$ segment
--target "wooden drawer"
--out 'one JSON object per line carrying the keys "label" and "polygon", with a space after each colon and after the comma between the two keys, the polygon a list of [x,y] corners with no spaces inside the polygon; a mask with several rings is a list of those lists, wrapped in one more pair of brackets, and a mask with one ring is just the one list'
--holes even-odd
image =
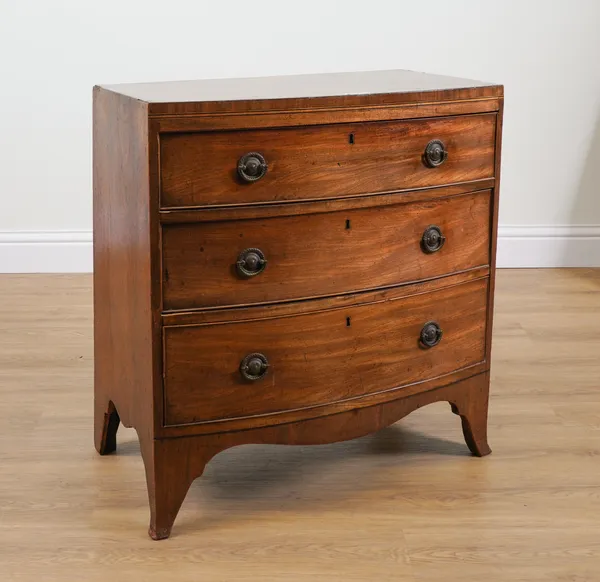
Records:
{"label": "wooden drawer", "polygon": [[[338,197],[435,186],[494,177],[495,114],[475,115],[401,121],[360,123],[259,130],[163,134],[160,139],[161,191],[161,207],[167,208],[274,202]],[[266,160],[267,170],[263,177],[253,182],[244,182],[238,171],[238,162],[246,153],[259,152]],[[441,140],[447,152],[447,159],[438,167],[429,167],[425,162],[424,151],[431,140]]]}
{"label": "wooden drawer", "polygon": [[[329,295],[390,285],[444,275],[489,263],[489,239],[490,191],[479,192],[430,201],[313,214],[235,221],[165,225],[163,229],[163,293],[165,310],[171,310],[259,303]],[[247,278],[235,265],[241,252],[249,248],[257,248],[262,252],[267,262],[263,272]],[[438,251],[428,253],[422,243],[423,234],[430,226],[438,226],[446,240]]]}
{"label": "wooden drawer", "polygon": [[[269,414],[330,403],[382,391],[447,374],[482,361],[485,353],[485,328],[488,279],[484,278],[427,293],[381,302],[279,318],[164,328],[165,425],[176,425]],[[254,381],[243,379],[239,366],[245,357],[254,352],[267,357],[268,367],[265,377]],[[424,349],[419,340],[422,329],[429,322],[436,322],[443,331],[442,340],[434,347]]]}

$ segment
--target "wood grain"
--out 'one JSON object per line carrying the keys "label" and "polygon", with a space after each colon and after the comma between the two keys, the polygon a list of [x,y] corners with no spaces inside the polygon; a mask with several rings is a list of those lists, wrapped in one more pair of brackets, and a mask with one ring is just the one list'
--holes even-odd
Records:
{"label": "wood grain", "polygon": [[325,213],[335,211],[384,206],[391,206],[413,202],[421,202],[463,194],[479,192],[493,188],[495,183],[494,178],[472,181],[467,184],[454,184],[413,190],[372,195],[360,195],[331,199],[313,200],[309,203],[303,202],[293,202],[282,204],[257,204],[241,206],[213,206],[205,208],[200,211],[194,208],[186,209],[164,209],[159,211],[160,223],[167,224],[199,223],[216,221],[245,220],[255,218],[267,218],[283,216],[295,216]]}
{"label": "wood grain", "polygon": [[256,444],[232,448],[215,456],[189,490],[169,540],[156,545],[146,535],[149,514],[143,465],[135,430],[119,428],[119,454],[99,458],[91,448],[93,381],[92,283],[91,275],[0,275],[0,465],[0,577],[7,582],[65,582],[81,574],[89,582],[218,580],[355,581],[463,582],[468,579],[495,582],[596,582],[600,564],[600,490],[598,486],[600,342],[600,270],[595,269],[498,270],[489,428],[493,454],[480,460],[469,456],[460,431],[460,421],[444,402],[425,406],[390,427],[360,438],[330,445],[292,447]]}
{"label": "wood grain", "polygon": [[[328,126],[223,132],[164,134],[160,140],[161,188],[161,207],[177,207],[276,202],[351,195],[440,185],[488,178],[494,176],[495,114],[475,115],[390,122],[339,124]],[[249,152],[260,152],[270,165],[266,175],[256,183],[243,183],[238,176],[236,168],[239,158]],[[422,157],[428,142],[434,139],[442,139],[448,152],[448,159],[440,166],[431,169],[423,163]],[[354,143],[350,143],[350,134],[354,135]]]}
{"label": "wood grain", "polygon": [[487,326],[487,336],[486,340],[487,350],[487,360],[491,361],[492,339],[492,335],[494,311],[496,268],[496,262],[498,239],[500,180],[501,167],[502,135],[504,102],[502,97],[499,101],[500,108],[497,115],[496,132],[495,165],[495,173],[496,179],[493,191],[490,226],[491,227],[490,240],[490,266],[491,268],[488,303]]}
{"label": "wood grain", "polygon": [[[381,121],[405,119],[412,119],[494,112],[499,110],[499,98],[476,98],[458,101],[431,101],[398,105],[384,105],[345,107],[321,107],[282,111],[251,111],[219,114],[207,113],[168,115],[150,115],[151,122],[156,125],[158,133],[169,133],[243,129],[248,128],[274,128],[372,121]],[[187,109],[187,104],[179,104],[173,108]]]}
{"label": "wood grain", "polygon": [[[96,88],[94,92],[94,122],[93,126],[94,180],[94,240],[95,382],[96,448],[103,453],[114,450],[114,435],[120,419],[126,426],[136,426],[139,431],[151,435],[153,423],[153,392],[154,384],[152,348],[153,318],[151,284],[151,228],[149,204],[147,105],[123,96]],[[115,404],[119,415],[115,417]]]}
{"label": "wood grain", "polygon": [[[489,261],[489,239],[490,191],[433,201],[330,212],[303,216],[163,226],[163,302],[165,310],[171,310],[260,303],[331,295],[400,284],[412,280],[426,279],[487,265]],[[264,272],[250,278],[240,276],[234,267],[241,251],[257,246],[264,254],[268,262]],[[447,240],[439,251],[428,255],[423,251],[420,240],[430,225],[438,225]]]}
{"label": "wood grain", "polygon": [[[307,408],[299,408],[277,413],[257,415],[250,418],[244,416],[233,419],[228,419],[186,424],[164,426],[157,434],[160,439],[200,436],[219,436],[227,433],[251,430],[258,433],[265,429],[283,424],[288,425],[293,424],[298,425],[312,420],[374,407],[382,408],[387,404],[401,398],[408,398],[418,394],[423,394],[433,392],[452,383],[458,383],[478,375],[482,376],[488,371],[489,367],[485,361],[481,362],[456,370],[447,374],[377,392]],[[323,434],[324,438],[329,435]]]}
{"label": "wood grain", "polygon": [[196,325],[210,323],[223,323],[235,321],[251,321],[294,316],[304,313],[315,313],[335,309],[343,309],[360,304],[364,305],[379,303],[422,294],[489,276],[489,267],[478,267],[469,270],[442,277],[424,280],[408,282],[404,285],[356,293],[344,294],[323,298],[317,298],[299,302],[283,302],[265,305],[245,306],[242,310],[238,307],[182,311],[164,312],[161,318],[164,326]]}
{"label": "wood grain", "polygon": [[[252,426],[252,416],[318,406],[381,391],[443,375],[483,361],[485,350],[485,323],[487,280],[483,279],[429,293],[382,303],[271,320],[214,325],[171,327],[165,329],[165,425],[175,425],[241,417],[248,418],[247,426]],[[270,368],[264,378],[254,382],[245,381],[238,370],[244,356],[255,352],[263,353],[268,359]],[[438,322],[444,334],[440,344],[428,350],[419,346],[419,335],[423,326],[431,320]]]}
{"label": "wood grain", "polygon": [[[96,305],[95,443],[100,454],[115,452],[120,422],[137,430],[144,463],[151,516],[149,532],[154,539],[167,538],[191,481],[215,451],[237,444],[257,442],[304,442],[297,435],[311,432],[311,442],[327,443],[377,427],[392,413],[397,418],[424,404],[446,398],[461,417],[465,440],[474,454],[489,454],[486,433],[489,381],[489,338],[484,338],[490,307],[487,276],[497,218],[497,122],[502,86],[402,72],[260,80],[95,88],[94,132]],[[227,278],[233,265],[228,249],[259,235],[269,252],[269,274],[237,289]],[[249,345],[261,351],[266,340],[271,364],[262,391],[239,385],[240,361]],[[236,168],[240,155],[256,149],[268,158],[269,171],[264,179],[243,187]],[[448,243],[427,261],[419,247],[423,231],[435,220],[441,227]],[[441,345],[427,351],[417,346],[420,329],[434,317],[445,330]],[[442,139],[449,158],[431,169],[422,154],[431,139]],[[214,321],[217,310],[222,318],[235,307],[240,311],[228,321]],[[449,286],[437,287],[436,276]],[[488,204],[494,187],[494,207]]]}
{"label": "wood grain", "polygon": [[487,424],[489,381],[487,373],[431,390],[389,401],[385,406],[373,406],[301,422],[274,426],[255,431],[240,431],[211,435],[153,441],[154,456],[163,468],[156,487],[160,489],[160,498],[150,494],[151,516],[149,534],[155,541],[169,537],[176,516],[192,482],[201,475],[210,459],[218,453],[233,446],[254,443],[287,444],[322,444],[323,440],[334,442],[352,439],[388,426],[409,413],[425,405],[442,400],[448,401],[454,413],[461,416],[463,433],[470,451],[476,456],[485,456],[491,452],[487,442]]}
{"label": "wood grain", "polygon": [[388,70],[262,77],[235,79],[211,79],[156,83],[135,83],[103,86],[107,90],[118,92],[149,103],[151,116],[198,113],[217,113],[304,109],[308,108],[368,106],[433,101],[458,100],[503,96],[503,89],[501,85],[473,80],[402,70]]}

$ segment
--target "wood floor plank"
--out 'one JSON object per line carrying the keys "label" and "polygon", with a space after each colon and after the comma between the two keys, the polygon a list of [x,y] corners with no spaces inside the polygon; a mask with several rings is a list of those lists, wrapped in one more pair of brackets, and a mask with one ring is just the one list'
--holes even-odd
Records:
{"label": "wood floor plank", "polygon": [[92,296],[90,275],[0,275],[0,485],[0,580],[10,582],[51,582],[84,579],[91,582],[178,581],[373,581],[598,582],[600,565],[600,269],[557,270],[503,270],[498,272],[489,428],[492,455],[481,460],[468,455],[457,418],[443,402],[421,409],[390,428],[355,441],[315,447],[248,446],[227,450],[209,463],[205,475],[193,484],[170,539],[156,544],[147,537],[148,510],[144,472],[135,430],[119,429],[117,454],[101,458],[94,452],[92,432]]}

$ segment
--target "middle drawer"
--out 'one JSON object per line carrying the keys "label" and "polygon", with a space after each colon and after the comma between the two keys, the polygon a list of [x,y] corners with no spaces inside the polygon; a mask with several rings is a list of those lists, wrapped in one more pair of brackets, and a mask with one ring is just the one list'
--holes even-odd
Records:
{"label": "middle drawer", "polygon": [[440,276],[489,264],[489,236],[490,190],[434,200],[291,216],[204,223],[163,225],[163,305],[165,310],[173,310],[255,304],[331,295],[388,286]]}

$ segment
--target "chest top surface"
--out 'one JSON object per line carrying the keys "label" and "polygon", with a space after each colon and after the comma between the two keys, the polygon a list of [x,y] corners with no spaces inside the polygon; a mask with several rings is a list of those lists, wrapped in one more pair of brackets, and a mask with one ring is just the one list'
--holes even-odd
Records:
{"label": "chest top surface", "polygon": [[[214,79],[109,85],[100,85],[101,89],[120,94],[149,104],[149,114],[192,112],[224,112],[223,103],[231,103],[231,110],[254,109],[257,104],[261,103],[260,109],[293,109],[311,106],[391,105],[401,103],[424,101],[440,101],[479,98],[492,98],[502,96],[503,90],[501,85],[460,78],[437,75],[405,70],[351,72],[246,78]],[[222,104],[212,108],[211,104]]]}

